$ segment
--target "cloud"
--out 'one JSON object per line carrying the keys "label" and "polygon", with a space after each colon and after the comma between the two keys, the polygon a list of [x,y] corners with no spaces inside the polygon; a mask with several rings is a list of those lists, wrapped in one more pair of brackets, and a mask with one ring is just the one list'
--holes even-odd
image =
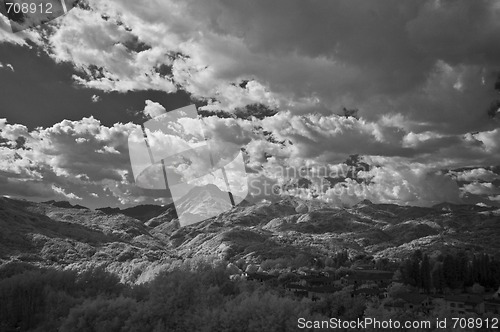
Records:
{"label": "cloud", "polygon": [[13,33],[10,26],[10,22],[8,20],[4,15],[0,15],[0,45],[3,43],[9,43],[22,46],[28,47],[32,47],[29,42],[39,45],[43,43],[41,34],[37,31],[32,29],[27,30],[17,33]]}
{"label": "cloud", "polygon": [[154,118],[162,114],[166,113],[166,109],[160,104],[152,101],[150,100],[146,100],[146,106],[143,111],[144,114],[149,117]]}
{"label": "cloud", "polygon": [[500,175],[493,172],[484,168],[477,168],[469,170],[465,170],[461,172],[451,172],[456,178],[459,181],[471,182],[476,181],[486,182],[490,182],[497,179],[500,179]]}
{"label": "cloud", "polygon": [[[352,154],[363,154],[375,167],[366,175],[373,183],[363,185],[349,178],[330,190],[346,188],[350,192],[338,200],[342,205],[366,198],[379,202],[428,205],[440,200],[457,201],[463,191],[494,195],[482,182],[491,183],[492,176],[485,168],[453,174],[457,180],[471,183],[460,191],[449,177],[438,170],[499,164],[500,134],[498,119],[488,118],[487,109],[498,96],[494,89],[500,69],[500,48],[497,39],[500,34],[500,9],[497,1],[440,1],[402,2],[395,0],[372,2],[353,0],[304,2],[300,0],[254,1],[150,1],[142,4],[129,0],[88,0],[89,8],[76,8],[63,18],[50,23],[45,32],[36,30],[17,35],[0,32],[0,41],[26,45],[30,39],[55,60],[72,64],[76,70],[74,81],[85,87],[106,91],[158,90],[172,92],[182,89],[205,102],[204,110],[233,112],[238,107],[258,102],[282,111],[259,121],[210,117],[204,119],[208,136],[217,141],[218,152],[239,146],[244,147],[250,171],[255,178],[278,182],[273,173],[275,168],[328,166],[341,164]],[[0,119],[5,160],[0,164],[6,171],[38,181],[41,173],[105,185],[106,191],[91,189],[100,196],[113,195],[124,202],[147,199],[129,184],[133,181],[127,167],[126,134],[134,128],[134,124],[117,124],[112,127],[103,126],[94,117],[77,121],[63,121],[51,127],[31,131],[21,125],[10,125]],[[143,113],[152,117],[166,111],[159,103],[147,99]],[[359,118],[341,116],[343,107],[359,109]],[[82,197],[78,192],[58,184],[60,188]],[[320,185],[315,177],[308,174],[313,185]],[[182,126],[186,133],[194,127]]]}
{"label": "cloud", "polygon": [[[155,89],[171,92],[176,90],[176,85],[198,97],[210,100],[207,108],[231,109],[257,102],[288,109],[295,113],[315,111],[325,112],[338,111],[343,106],[358,107],[365,118],[373,120],[387,114],[404,114],[414,133],[436,130],[442,133],[460,134],[469,131],[491,129],[488,117],[478,110],[486,109],[495,96],[492,88],[500,64],[495,36],[500,32],[496,1],[483,1],[470,4],[464,1],[446,2],[424,1],[419,3],[342,1],[308,3],[306,11],[301,1],[277,1],[272,4],[259,0],[249,4],[244,1],[222,2],[185,1],[181,4],[170,1],[149,2],[140,6],[130,1],[89,1],[92,10],[74,9],[48,38],[50,42],[47,51],[58,61],[70,61],[83,73],[74,78],[81,84],[99,89],[121,91]],[[448,22],[457,29],[440,28],[439,22]],[[244,79],[250,83],[244,89],[237,85]]]}
{"label": "cloud", "polygon": [[498,155],[500,152],[500,129],[496,128],[498,129],[490,130],[492,131],[479,132],[472,135],[473,139],[480,143],[482,148],[486,151],[495,155]]}
{"label": "cloud", "polygon": [[[315,167],[325,169],[319,165],[303,167],[302,172],[288,168],[286,171],[280,170],[276,172],[276,176],[270,175],[266,177],[264,172],[258,174],[251,174],[252,179],[256,179],[251,188],[253,188],[252,194],[258,195],[265,191],[269,199],[272,192],[271,188],[275,187],[281,189],[285,188],[285,193],[311,200],[316,199],[323,200],[335,206],[351,206],[366,199],[378,204],[384,203],[419,206],[432,206],[442,202],[463,203],[461,190],[453,178],[431,167],[422,164],[388,160],[384,163],[367,170],[358,170],[346,178],[350,168],[345,164],[333,165],[326,171],[330,176],[328,181],[322,174],[312,171]],[[283,174],[289,175],[289,179],[283,178]]]}
{"label": "cloud", "polygon": [[24,179],[13,178],[10,174],[7,175],[2,172],[0,175],[0,194],[5,195],[21,197],[26,198],[35,198],[44,199],[53,197],[56,198],[56,197],[61,198],[53,189],[44,182],[39,180],[35,180],[27,181]]}
{"label": "cloud", "polygon": [[[82,84],[106,90],[157,89],[174,92],[174,81],[196,96],[221,99],[224,108],[237,101],[243,103],[259,98],[293,108],[305,102],[309,108],[337,109],[344,103],[353,103],[369,115],[398,110],[419,117],[414,109],[408,108],[407,101],[418,96],[434,77],[435,84],[429,86],[450,94],[455,86],[465,91],[478,83],[489,87],[499,64],[499,49],[496,45],[496,36],[499,32],[498,5],[495,1],[479,1],[472,4],[466,1],[424,1],[417,3],[401,3],[393,0],[382,3],[367,3],[360,1],[310,2],[305,9],[302,1],[277,0],[271,3],[261,0],[249,4],[244,1],[186,1],[181,4],[173,1],[152,1],[140,6],[132,1],[112,1],[90,0],[90,10],[76,8],[63,18],[50,24],[54,32],[48,34],[46,49],[57,61],[70,61],[83,73],[74,78]],[[232,83],[248,78],[262,90],[235,89]],[[439,74],[435,77],[443,66],[448,66],[448,72]],[[378,108],[365,107],[378,102]],[[439,107],[439,101],[434,100],[433,107]],[[442,22],[448,22],[447,28],[442,28]],[[171,56],[178,53],[186,56]]]}
{"label": "cloud", "polygon": [[431,206],[443,202],[462,203],[460,187],[452,178],[431,167],[421,164],[387,159],[384,163],[366,170],[358,170],[347,177],[349,166],[342,164],[332,167],[328,172],[336,182],[325,181],[325,177],[309,172],[302,173],[300,179],[308,179],[312,184],[305,188],[299,188],[295,185],[291,192],[307,199],[320,199],[338,206],[351,206],[363,200],[367,199],[377,204],[384,203],[419,206]]}
{"label": "cloud", "polygon": [[[495,38],[500,32],[498,3],[494,1],[428,1],[402,3],[395,0],[369,3],[361,1],[308,2],[306,7],[300,0],[254,1],[250,4],[240,0],[230,1],[153,1],[140,5],[132,1],[113,1],[89,0],[89,9],[75,8],[68,15],[49,24],[43,47],[57,62],[71,62],[79,72],[73,79],[82,85],[106,91],[157,90],[173,92],[180,88],[208,102],[207,109],[230,109],[259,102],[298,114],[315,111],[327,114],[341,110],[343,106],[359,108],[363,118],[373,121],[388,115],[402,115],[412,133],[437,132],[442,135],[455,135],[494,129],[499,123],[492,123],[485,112],[496,97],[493,87],[500,68],[500,51]],[[244,80],[249,82],[244,88],[238,84]]]}
{"label": "cloud", "polygon": [[309,158],[324,162],[337,163],[346,159],[349,155],[354,153],[366,155],[407,158],[416,162],[425,162],[442,167],[448,166],[454,168],[466,165],[472,160],[479,161],[487,165],[495,164],[499,160],[492,152],[498,150],[497,130],[481,132],[464,136],[460,135],[445,135],[435,131],[428,131],[417,133],[410,131],[410,126],[394,120],[385,117],[377,121],[332,115],[311,114],[303,115],[295,115],[290,112],[282,112],[274,116],[262,119],[262,126],[264,130],[271,132],[278,141],[289,141],[294,144],[287,149],[291,152],[289,157],[300,159]]}
{"label": "cloud", "polygon": [[483,196],[491,196],[500,194],[500,188],[496,186],[491,183],[484,183],[475,182],[467,184],[463,185],[463,190],[472,194]]}
{"label": "cloud", "polygon": [[66,193],[64,189],[61,188],[54,185],[52,185],[52,189],[57,193],[64,197],[65,198],[71,200],[82,200],[82,198],[75,195],[76,194],[70,193]]}
{"label": "cloud", "polygon": [[[155,199],[166,196],[164,192],[147,192],[136,187],[131,175],[127,141],[129,133],[139,127],[131,123],[123,124],[119,123],[109,127],[102,125],[96,118],[91,117],[75,121],[64,120],[50,127],[31,130],[21,125],[7,123],[5,119],[0,119],[0,180],[3,194],[16,195],[44,199],[52,198],[57,199],[82,200],[90,206],[129,204],[136,202],[151,202]],[[98,195],[99,199],[90,193]]]}
{"label": "cloud", "polygon": [[58,62],[71,62],[82,73],[73,77],[76,81],[85,86],[106,91],[117,91],[124,92],[134,90],[145,90],[152,89],[173,92],[177,90],[169,78],[164,76],[160,70],[162,66],[168,64],[168,56],[159,49],[151,49],[140,43],[135,35],[131,33],[127,27],[110,20],[103,18],[103,14],[94,11],[75,8],[61,21],[56,30],[49,38],[49,43],[45,45],[46,51]]}
{"label": "cloud", "polygon": [[[290,185],[305,178],[312,184],[297,194],[307,198],[319,198],[339,205],[354,204],[363,199],[369,199],[375,202],[429,206],[443,201],[460,202],[462,192],[492,196],[497,194],[497,189],[486,187],[491,184],[474,183],[460,189],[455,179],[478,179],[491,180],[494,174],[485,168],[446,175],[440,169],[450,169],[462,162],[461,158],[452,159],[455,148],[486,158],[491,154],[496,133],[480,132],[463,139],[457,135],[452,142],[457,146],[450,150],[448,137],[447,144],[439,144],[445,138],[428,133],[414,135],[408,132],[393,119],[376,122],[334,115],[326,116],[318,114],[294,115],[290,112],[281,112],[261,120],[249,120],[211,116],[203,119],[203,132],[210,139],[215,156],[226,156],[228,152],[244,148],[250,181],[249,186],[254,198],[273,194],[273,186]],[[165,193],[144,191],[135,185],[130,166],[127,142],[129,134],[140,127],[132,123],[104,126],[94,117],[74,121],[64,120],[50,127],[31,130],[21,125],[11,125],[4,119],[0,119],[1,160],[0,167],[6,178],[5,195],[24,192],[14,187],[29,184],[33,191],[32,195],[53,195],[86,201],[97,198],[91,193],[125,204],[137,204],[161,198],[166,201]],[[373,168],[359,170],[351,176],[347,176],[350,166],[344,163],[353,150],[366,155],[363,160]],[[201,133],[191,121],[183,120],[172,128],[189,137],[200,137]],[[150,133],[151,148],[162,147],[160,133]],[[162,106],[147,100],[146,114],[164,110]],[[327,185],[324,179],[332,174],[338,181],[333,185]],[[449,157],[446,161],[428,157],[439,153]],[[199,167],[209,169],[212,165],[200,163]],[[52,189],[41,190],[42,182]],[[178,171],[191,174],[188,167]]]}
{"label": "cloud", "polygon": [[96,103],[100,101],[101,99],[101,97],[97,95],[93,94],[95,95],[92,95],[91,99],[93,103]]}
{"label": "cloud", "polygon": [[376,202],[395,203],[411,205],[430,206],[442,202],[448,202],[457,203],[461,202],[459,188],[456,182],[449,177],[433,169],[421,164],[390,163],[381,167],[377,167],[365,174],[372,182],[368,187],[368,198]]}

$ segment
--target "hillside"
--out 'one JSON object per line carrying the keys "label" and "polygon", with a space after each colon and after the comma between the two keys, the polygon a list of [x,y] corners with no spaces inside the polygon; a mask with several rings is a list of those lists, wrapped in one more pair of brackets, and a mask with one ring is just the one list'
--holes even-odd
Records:
{"label": "hillside", "polygon": [[140,205],[133,207],[124,209],[116,208],[109,208],[111,207],[97,209],[97,211],[100,211],[108,215],[122,214],[129,217],[137,219],[141,221],[145,222],[166,212],[167,211],[173,211],[175,215],[175,209],[173,209],[173,205],[174,204],[170,204],[166,206],[150,205]]}
{"label": "hillside", "polygon": [[[483,252],[500,255],[500,244],[497,240],[500,229],[500,209],[474,206],[460,206],[445,204],[430,208],[391,205],[387,204],[379,205],[366,201],[349,208],[338,208],[321,205],[313,206],[299,200],[286,200],[270,203],[242,204],[216,217],[197,224],[181,228],[172,207],[162,207],[154,210],[153,217],[146,221],[130,217],[122,213],[113,213],[66,206],[52,202],[38,203],[0,198],[0,259],[2,263],[14,260],[28,261],[37,265],[82,268],[91,265],[105,265],[111,271],[118,273],[124,281],[144,281],[169,262],[203,256],[216,256],[232,262],[242,259],[248,263],[259,264],[266,260],[281,259],[294,259],[300,256],[323,260],[341,250],[347,249],[350,257],[361,255],[392,259],[402,258],[412,250],[419,248],[434,255],[448,251],[464,250],[474,252]],[[141,216],[147,215],[147,211],[141,207]]]}
{"label": "hillside", "polygon": [[92,211],[88,209],[63,208],[47,203],[36,203],[0,198],[0,258],[3,263],[13,259],[45,266],[82,268],[89,265],[106,265],[126,279],[132,279],[133,267],[159,260],[165,255],[165,244],[152,236],[147,228],[138,220],[122,215],[107,215],[99,211]]}

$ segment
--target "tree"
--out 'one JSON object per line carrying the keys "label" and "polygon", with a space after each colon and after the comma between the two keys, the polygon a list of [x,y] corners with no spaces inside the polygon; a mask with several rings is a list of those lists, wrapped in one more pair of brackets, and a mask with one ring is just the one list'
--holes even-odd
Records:
{"label": "tree", "polygon": [[449,254],[445,256],[443,263],[443,273],[445,282],[448,287],[452,288],[456,288],[456,267],[454,257]]}
{"label": "tree", "polygon": [[420,271],[420,262],[417,257],[413,257],[412,261],[411,262],[411,275],[413,276],[414,282],[413,286],[415,286],[419,288],[422,288],[422,277]]}
{"label": "tree", "polygon": [[123,290],[123,286],[120,282],[120,279],[115,275],[111,273],[107,272],[103,266],[94,267],[87,270],[80,274],[77,281],[77,286],[81,288],[83,293],[88,297],[93,297],[103,293],[112,294],[119,294]]}
{"label": "tree", "polygon": [[430,264],[429,258],[427,254],[426,253],[423,257],[420,268],[420,275],[422,287],[423,288],[425,292],[429,293],[432,285],[431,281]]}
{"label": "tree", "polygon": [[288,272],[290,273],[285,273],[281,274],[278,278],[278,281],[282,284],[287,284],[300,281],[300,278],[294,273]]}
{"label": "tree", "polygon": [[387,291],[390,297],[394,299],[404,294],[406,294],[410,292],[410,288],[407,286],[401,283],[397,282],[392,282],[387,289]]}
{"label": "tree", "polygon": [[474,283],[472,287],[472,292],[476,294],[483,294],[485,290],[485,288],[479,284],[478,283]]}
{"label": "tree", "polygon": [[262,294],[255,293],[249,294],[242,294],[232,299],[230,299],[212,312],[210,319],[206,321],[207,331],[218,331],[222,332],[237,331],[249,332],[258,331],[290,331],[296,329],[297,317],[310,317],[310,313],[308,309],[310,302],[300,301],[293,299],[281,297],[269,292]]}
{"label": "tree", "polygon": [[457,268],[457,279],[459,279],[460,280],[462,285],[465,286],[468,273],[468,266],[469,268],[468,258],[465,252],[460,250],[457,254],[456,260]]}
{"label": "tree", "polygon": [[333,257],[334,266],[337,268],[338,268],[345,265],[349,260],[349,255],[347,250],[343,250],[339,252],[336,252],[334,256]]}
{"label": "tree", "polygon": [[61,327],[60,331],[64,332],[89,331],[104,332],[123,331],[128,318],[133,314],[137,307],[137,303],[132,299],[121,297],[110,299],[100,298],[85,301],[84,303],[72,309],[70,313],[63,323]]}
{"label": "tree", "polygon": [[386,270],[388,269],[390,264],[389,265],[389,260],[387,258],[377,259],[375,265],[376,269],[382,270]]}
{"label": "tree", "polygon": [[441,262],[436,262],[433,268],[431,273],[432,277],[432,284],[434,287],[438,292],[442,293],[446,284],[443,270],[443,266]]}
{"label": "tree", "polygon": [[403,282],[412,286],[421,287],[420,264],[419,254],[413,254],[410,258],[403,261],[400,268],[402,273]]}

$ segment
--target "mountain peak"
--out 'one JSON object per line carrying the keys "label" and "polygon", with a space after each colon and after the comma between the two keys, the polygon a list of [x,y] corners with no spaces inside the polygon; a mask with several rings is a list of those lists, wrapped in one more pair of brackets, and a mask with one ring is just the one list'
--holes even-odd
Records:
{"label": "mountain peak", "polygon": [[365,206],[369,206],[376,205],[373,202],[367,199],[365,199],[361,201],[356,204],[355,207]]}
{"label": "mountain peak", "polygon": [[62,208],[73,209],[77,209],[88,210],[88,208],[84,206],[78,205],[79,204],[74,205],[67,201],[61,201],[49,200],[51,201],[46,201],[41,203],[51,205],[53,206]]}
{"label": "mountain peak", "polygon": [[[181,225],[187,225],[199,222],[216,216],[224,212],[232,209],[233,205],[230,199],[231,195],[227,192],[212,184],[208,184],[206,185],[192,188],[190,191],[175,202],[175,206]],[[238,203],[243,200],[234,196],[233,197],[234,202]]]}
{"label": "mountain peak", "polygon": [[216,193],[218,194],[223,192],[219,187],[213,184],[206,184],[208,185],[200,186],[196,186],[191,189],[185,196],[202,193],[205,192]]}

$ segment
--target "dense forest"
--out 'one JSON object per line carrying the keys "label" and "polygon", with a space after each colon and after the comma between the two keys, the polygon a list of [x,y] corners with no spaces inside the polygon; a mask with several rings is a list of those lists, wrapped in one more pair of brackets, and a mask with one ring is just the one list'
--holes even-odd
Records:
{"label": "dense forest", "polygon": [[[11,262],[0,268],[0,331],[100,331],[105,332],[124,331],[298,331],[298,318],[321,321],[337,318],[344,320],[354,320],[365,317],[398,320],[418,320],[452,316],[445,306],[435,306],[432,311],[413,310],[396,312],[387,309],[402,293],[419,292],[448,292],[479,284],[488,289],[498,288],[500,281],[500,262],[487,255],[468,256],[462,253],[437,257],[432,259],[418,250],[411,257],[402,261],[392,284],[387,288],[389,297],[384,299],[370,299],[360,294],[355,296],[351,285],[315,300],[290,293],[282,285],[288,274],[282,274],[273,282],[262,282],[247,280],[241,276],[236,278],[225,264],[215,261],[201,261],[184,263],[172,270],[159,273],[152,281],[139,285],[122,284],[116,275],[106,272],[104,268],[94,268],[81,272],[35,267],[25,262]],[[336,272],[345,272],[346,256],[344,251],[333,256],[331,265],[341,266]],[[375,267],[387,265],[381,262],[374,262]]]}
{"label": "dense forest", "polygon": [[120,283],[118,278],[100,268],[92,269],[80,274],[73,271],[61,271],[35,268],[23,263],[11,263],[0,270],[0,331],[101,331],[105,332],[122,331],[289,331],[297,329],[297,318],[302,317],[321,319],[336,317],[354,319],[362,315],[365,308],[363,299],[351,296],[349,292],[339,293],[324,300],[315,302],[286,294],[284,289],[254,281],[230,280],[226,267],[202,264],[196,268],[188,267],[171,272],[160,273],[153,281],[142,285],[125,285]]}
{"label": "dense forest", "polygon": [[403,261],[400,268],[402,280],[404,283],[418,288],[428,293],[432,290],[442,293],[446,289],[465,289],[477,284],[488,289],[497,289],[500,285],[500,261],[489,255],[485,254],[478,254],[470,256],[466,253],[462,251],[455,254],[441,255],[431,260],[427,254],[423,254],[421,250],[416,250],[411,257]]}

